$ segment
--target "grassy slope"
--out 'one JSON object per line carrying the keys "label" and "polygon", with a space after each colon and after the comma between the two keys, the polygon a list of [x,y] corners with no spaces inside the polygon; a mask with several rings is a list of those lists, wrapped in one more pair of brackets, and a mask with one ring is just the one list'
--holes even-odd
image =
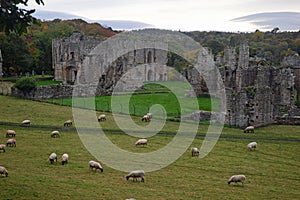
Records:
{"label": "grassy slope", "polygon": [[[104,173],[93,173],[88,170],[87,164],[90,159],[94,159],[84,147],[74,129],[62,129],[62,122],[72,117],[71,108],[35,102],[0,96],[0,122],[7,122],[7,125],[0,125],[0,143],[5,143],[5,129],[14,129],[17,133],[17,148],[8,148],[6,153],[0,152],[0,165],[6,166],[10,173],[8,178],[0,178],[1,198],[6,199],[96,199],[123,199],[133,197],[137,199],[235,199],[274,199],[298,199],[300,193],[299,189],[300,179],[299,169],[300,165],[300,158],[299,154],[300,148],[299,142],[266,142],[258,139],[258,150],[254,152],[247,152],[246,145],[251,139],[232,141],[220,140],[209,155],[203,159],[191,158],[189,150],[175,162],[169,166],[159,171],[147,173],[145,183],[126,182],[125,177],[126,173],[114,170],[104,165]],[[108,120],[102,124],[109,138],[120,147],[132,151],[141,151],[146,152],[154,150],[168,143],[173,137],[154,136],[147,148],[135,148],[133,144],[135,138],[119,133],[116,126],[112,121],[112,117],[108,113]],[[255,134],[243,134],[240,129],[225,128],[222,136],[273,138],[275,134],[277,139],[283,140],[287,138],[300,139],[300,133],[299,126],[271,126],[257,129]],[[64,167],[59,164],[50,165],[48,159],[49,154],[54,151],[60,156],[65,152],[70,155],[70,163]],[[235,186],[228,187],[226,182],[230,176],[241,172],[247,176],[245,187]],[[31,119],[35,127],[29,128],[16,127],[14,123],[18,124],[25,118]],[[59,127],[63,137],[54,139],[49,136],[52,129],[46,128],[50,126]],[[172,132],[178,127],[177,123],[168,122],[164,129],[165,132]],[[201,147],[202,139],[195,139],[193,146]],[[208,127],[200,126],[200,134]],[[133,119],[140,123],[139,118]]]}

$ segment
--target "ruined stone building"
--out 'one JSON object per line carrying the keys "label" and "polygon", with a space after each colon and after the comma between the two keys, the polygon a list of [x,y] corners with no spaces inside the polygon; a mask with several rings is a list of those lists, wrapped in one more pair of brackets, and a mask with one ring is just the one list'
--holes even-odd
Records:
{"label": "ruined stone building", "polygon": [[[113,61],[109,66],[100,66],[105,71],[99,79],[99,83],[100,89],[98,95],[109,94],[113,87],[122,76],[125,73],[129,71],[130,76],[127,76],[127,89],[136,89],[134,85],[134,81],[167,81],[167,70],[166,66],[167,60],[167,52],[157,49],[146,48],[144,49],[140,49],[129,52]],[[53,68],[55,72],[55,79],[61,81],[65,84],[85,83],[87,78],[85,73],[87,69],[83,69],[83,61],[93,49],[103,41],[95,38],[88,37],[79,33],[74,33],[71,37],[53,40],[52,48],[53,56]],[[135,69],[138,65],[139,67]]]}
{"label": "ruined stone building", "polygon": [[[298,89],[298,102],[299,100],[299,79],[300,75],[299,70],[299,56],[289,57],[285,59],[280,67],[269,66],[264,60],[257,60],[249,56],[249,46],[244,42],[239,49],[239,54],[238,56],[233,48],[225,48],[223,56],[218,56],[214,64],[218,67],[222,77],[226,91],[226,116],[225,123],[229,125],[240,127],[244,127],[251,124],[257,126],[261,126],[271,124],[276,122],[276,118],[288,113],[293,109],[295,104],[294,99],[295,89]],[[214,92],[208,91],[206,84],[201,75],[195,73],[195,69],[191,68],[184,73],[187,79],[190,80],[195,92],[197,95],[210,93],[213,97]],[[213,60],[213,55],[206,55],[212,60]]]}

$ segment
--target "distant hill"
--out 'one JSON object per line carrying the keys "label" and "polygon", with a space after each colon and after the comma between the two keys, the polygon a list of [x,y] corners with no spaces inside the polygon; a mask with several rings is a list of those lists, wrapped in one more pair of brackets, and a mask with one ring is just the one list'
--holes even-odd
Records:
{"label": "distant hill", "polygon": [[298,12],[266,12],[262,13],[258,13],[237,18],[231,20],[231,21],[238,22],[248,22],[253,24],[259,27],[263,30],[269,30],[275,28],[273,27],[278,27],[280,30],[285,31],[295,31],[300,30],[300,13]]}
{"label": "distant hill", "polygon": [[93,20],[80,16],[62,12],[49,11],[45,11],[39,10],[34,13],[33,16],[39,19],[46,20],[62,19],[63,20],[78,19],[82,19],[90,23],[98,23],[105,27],[110,27],[115,30],[129,30],[147,28],[153,28],[154,26],[150,24],[145,23],[136,21],[124,20]]}

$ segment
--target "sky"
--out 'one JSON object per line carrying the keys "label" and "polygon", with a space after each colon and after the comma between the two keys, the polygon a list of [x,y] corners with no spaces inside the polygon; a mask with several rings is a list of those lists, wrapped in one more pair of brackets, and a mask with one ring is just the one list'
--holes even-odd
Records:
{"label": "sky", "polygon": [[300,12],[300,5],[299,0],[182,0],[107,0],[44,0],[45,6],[37,5],[34,0],[30,0],[29,7],[39,10],[63,12],[84,17],[93,20],[129,20],[142,22],[153,25],[155,28],[186,31],[193,31],[197,30],[202,31],[254,31],[260,28],[256,25],[244,21],[240,22],[234,22],[230,20],[252,14],[264,12]]}

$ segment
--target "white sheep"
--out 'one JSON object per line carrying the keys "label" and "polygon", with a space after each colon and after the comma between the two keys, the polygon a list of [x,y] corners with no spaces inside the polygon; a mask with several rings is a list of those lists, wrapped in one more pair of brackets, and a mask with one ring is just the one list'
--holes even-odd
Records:
{"label": "white sheep", "polygon": [[73,120],[68,120],[64,122],[64,126],[68,126],[67,127],[71,126],[73,122],[71,121]]}
{"label": "white sheep", "polygon": [[106,119],[106,115],[105,114],[101,114],[100,116],[99,114],[98,121],[98,122],[103,121],[107,120]]}
{"label": "white sheep", "polygon": [[152,113],[148,113],[145,115],[148,115],[151,120],[152,117]]}
{"label": "white sheep", "polygon": [[5,167],[1,166],[0,167],[0,174],[3,175],[3,174],[7,177],[8,176],[8,172]]}
{"label": "white sheep", "polygon": [[139,140],[135,142],[135,146],[142,146],[147,145],[148,141],[147,139],[139,139]]}
{"label": "white sheep", "polygon": [[15,147],[16,147],[16,140],[14,139],[8,139],[6,143],[6,146]]}
{"label": "white sheep", "polygon": [[102,173],[104,171],[100,163],[92,160],[90,161],[89,162],[89,167],[92,171],[94,168],[96,172],[98,168]]}
{"label": "white sheep", "polygon": [[132,177],[133,181],[137,181],[139,177],[140,179],[141,177],[141,182],[144,182],[144,178],[145,174],[144,170],[134,170],[136,171],[132,171],[126,176],[126,180],[128,181],[130,177],[131,179]]}
{"label": "white sheep", "polygon": [[50,163],[53,164],[54,160],[57,162],[57,154],[53,152],[53,153],[50,154],[49,159]]}
{"label": "white sheep", "polygon": [[256,149],[257,147],[257,143],[256,142],[252,142],[248,144],[247,147],[250,152],[252,149]]}
{"label": "white sheep", "polygon": [[146,122],[150,121],[150,116],[146,114],[146,115],[143,116],[141,120]]}
{"label": "white sheep", "polygon": [[199,156],[199,152],[200,153],[198,148],[194,147],[191,148],[192,157],[195,156]]}
{"label": "white sheep", "polygon": [[68,163],[69,155],[65,153],[65,154],[62,155],[62,165],[63,165]]}
{"label": "white sheep", "polygon": [[249,126],[244,129],[244,133],[254,133],[254,126]]}
{"label": "white sheep", "polygon": [[16,132],[13,130],[6,130],[6,137],[15,137],[16,136]]}
{"label": "white sheep", "polygon": [[59,131],[52,131],[51,133],[51,137],[55,137],[53,138],[57,137],[60,137],[60,135]]}
{"label": "white sheep", "polygon": [[231,176],[232,177],[228,180],[228,184],[229,186],[231,182],[236,182],[234,183],[241,182],[242,182],[243,187],[244,185],[244,183],[246,179],[246,176],[244,175],[235,175]]}
{"label": "white sheep", "polygon": [[4,144],[0,144],[0,151],[1,149],[4,153],[5,151],[6,145]]}
{"label": "white sheep", "polygon": [[29,120],[23,120],[22,122],[22,126],[30,126],[31,121]]}

